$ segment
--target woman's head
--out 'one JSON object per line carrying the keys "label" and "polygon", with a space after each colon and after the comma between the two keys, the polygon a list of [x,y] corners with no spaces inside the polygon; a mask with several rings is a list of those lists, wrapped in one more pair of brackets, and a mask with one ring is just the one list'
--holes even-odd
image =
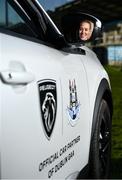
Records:
{"label": "woman's head", "polygon": [[92,22],[88,20],[83,20],[85,21],[80,22],[79,35],[80,39],[84,41],[89,40],[91,37],[93,30],[94,26]]}

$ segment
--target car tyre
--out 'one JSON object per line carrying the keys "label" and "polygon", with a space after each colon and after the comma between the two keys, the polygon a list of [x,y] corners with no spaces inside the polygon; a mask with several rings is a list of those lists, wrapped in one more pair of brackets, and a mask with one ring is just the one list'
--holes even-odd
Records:
{"label": "car tyre", "polygon": [[96,124],[94,131],[93,136],[91,140],[90,152],[89,163],[90,178],[99,179],[105,179],[109,178],[111,153],[111,118],[110,111],[109,107],[107,103],[103,98],[102,100],[99,107],[98,112]]}

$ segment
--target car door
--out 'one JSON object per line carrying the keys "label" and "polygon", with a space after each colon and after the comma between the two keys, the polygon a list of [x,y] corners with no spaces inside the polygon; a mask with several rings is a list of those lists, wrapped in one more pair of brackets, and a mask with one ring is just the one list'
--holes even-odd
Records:
{"label": "car door", "polygon": [[[88,157],[89,131],[88,111],[88,93],[86,76],[84,68],[82,64],[82,58],[85,58],[85,55],[79,55],[71,54],[68,52],[60,51],[46,45],[42,42],[37,40],[34,33],[28,25],[18,13],[19,5],[17,10],[6,1],[0,1],[2,10],[0,36],[0,99],[1,97],[0,106],[0,114],[1,131],[0,135],[1,143],[1,178],[11,179],[24,179],[28,178],[32,179],[37,178],[66,177],[73,172],[77,171],[87,163]],[[19,25],[24,24],[24,29]]]}
{"label": "car door", "polygon": [[89,148],[90,133],[89,114],[89,106],[88,91],[87,80],[85,70],[82,61],[86,58],[85,54],[76,55],[70,54],[69,55],[61,60],[62,62],[63,68],[63,72],[61,84],[62,88],[63,118],[62,134],[63,136],[63,145],[61,149],[61,155],[63,159],[67,158],[69,159],[67,163],[65,165],[65,161],[64,159],[65,168],[63,168],[63,171],[67,172],[69,174],[74,173],[74,175],[78,171],[79,171],[87,164],[88,160]]}

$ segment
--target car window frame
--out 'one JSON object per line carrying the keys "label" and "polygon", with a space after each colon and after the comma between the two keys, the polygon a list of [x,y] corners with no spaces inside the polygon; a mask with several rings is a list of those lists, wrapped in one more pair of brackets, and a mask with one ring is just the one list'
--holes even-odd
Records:
{"label": "car window frame", "polygon": [[[24,39],[35,42],[46,45],[47,46],[57,49],[61,49],[65,46],[67,46],[67,44],[65,40],[64,41],[63,36],[60,36],[60,35],[55,32],[55,29],[52,24],[51,26],[50,25],[50,19],[48,22],[48,16],[47,18],[45,13],[39,9],[37,7],[37,11],[39,10],[39,11],[41,18],[45,24],[46,28],[50,28],[51,27],[52,31],[54,30],[54,33],[56,33],[56,38],[58,43],[56,43],[55,44],[55,40],[51,42],[52,41],[47,41],[47,39],[46,34],[42,33],[44,34],[40,35],[43,30],[43,26],[42,28],[43,22],[42,24],[40,23],[35,24],[35,20],[32,16],[31,19],[30,17],[31,21],[28,21],[28,18],[25,13],[24,15],[23,13],[19,6],[17,2],[25,2],[29,5],[28,1],[23,1],[19,0],[13,1],[15,0],[6,0],[13,8],[17,13],[24,21],[35,33],[38,36],[36,37],[32,37],[19,33],[13,31],[3,27],[0,27],[0,32],[6,34]],[[34,2],[30,0],[33,5],[34,3]],[[60,41],[60,45],[58,47],[58,44]],[[25,6],[23,9],[26,10]],[[27,10],[26,13],[28,14]],[[30,8],[29,6],[28,10]],[[16,9],[17,7],[17,11]],[[41,37],[42,36],[44,37]]]}
{"label": "car window frame", "polygon": [[[30,23],[28,19],[28,18],[21,10],[19,6],[16,6],[18,5],[14,2],[14,0],[13,3],[10,3],[8,2],[11,2],[13,1],[11,1],[10,0],[6,0],[19,16],[20,16],[27,25],[28,27],[29,25],[29,27],[35,35],[35,38],[33,35],[33,37],[19,33],[20,32],[16,32],[4,27],[0,27],[0,33],[9,35],[15,37],[16,37],[27,40],[42,44],[49,46],[53,46],[53,45],[48,43],[43,40],[44,38],[43,36],[42,40],[38,35],[38,31],[34,30],[37,28],[38,29],[35,25],[33,21],[33,19],[31,19]],[[18,10],[18,11],[16,11],[16,7]]]}

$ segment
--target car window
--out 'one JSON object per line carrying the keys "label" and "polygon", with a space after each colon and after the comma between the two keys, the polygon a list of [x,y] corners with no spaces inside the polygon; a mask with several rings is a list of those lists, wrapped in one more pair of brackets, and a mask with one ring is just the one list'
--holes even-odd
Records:
{"label": "car window", "polygon": [[0,26],[5,26],[5,1],[4,0],[0,0]]}
{"label": "car window", "polygon": [[0,0],[0,27],[10,30],[10,31],[18,33],[24,35],[31,37],[35,37],[35,35],[32,30],[27,24],[20,16],[12,6],[5,0]]}

